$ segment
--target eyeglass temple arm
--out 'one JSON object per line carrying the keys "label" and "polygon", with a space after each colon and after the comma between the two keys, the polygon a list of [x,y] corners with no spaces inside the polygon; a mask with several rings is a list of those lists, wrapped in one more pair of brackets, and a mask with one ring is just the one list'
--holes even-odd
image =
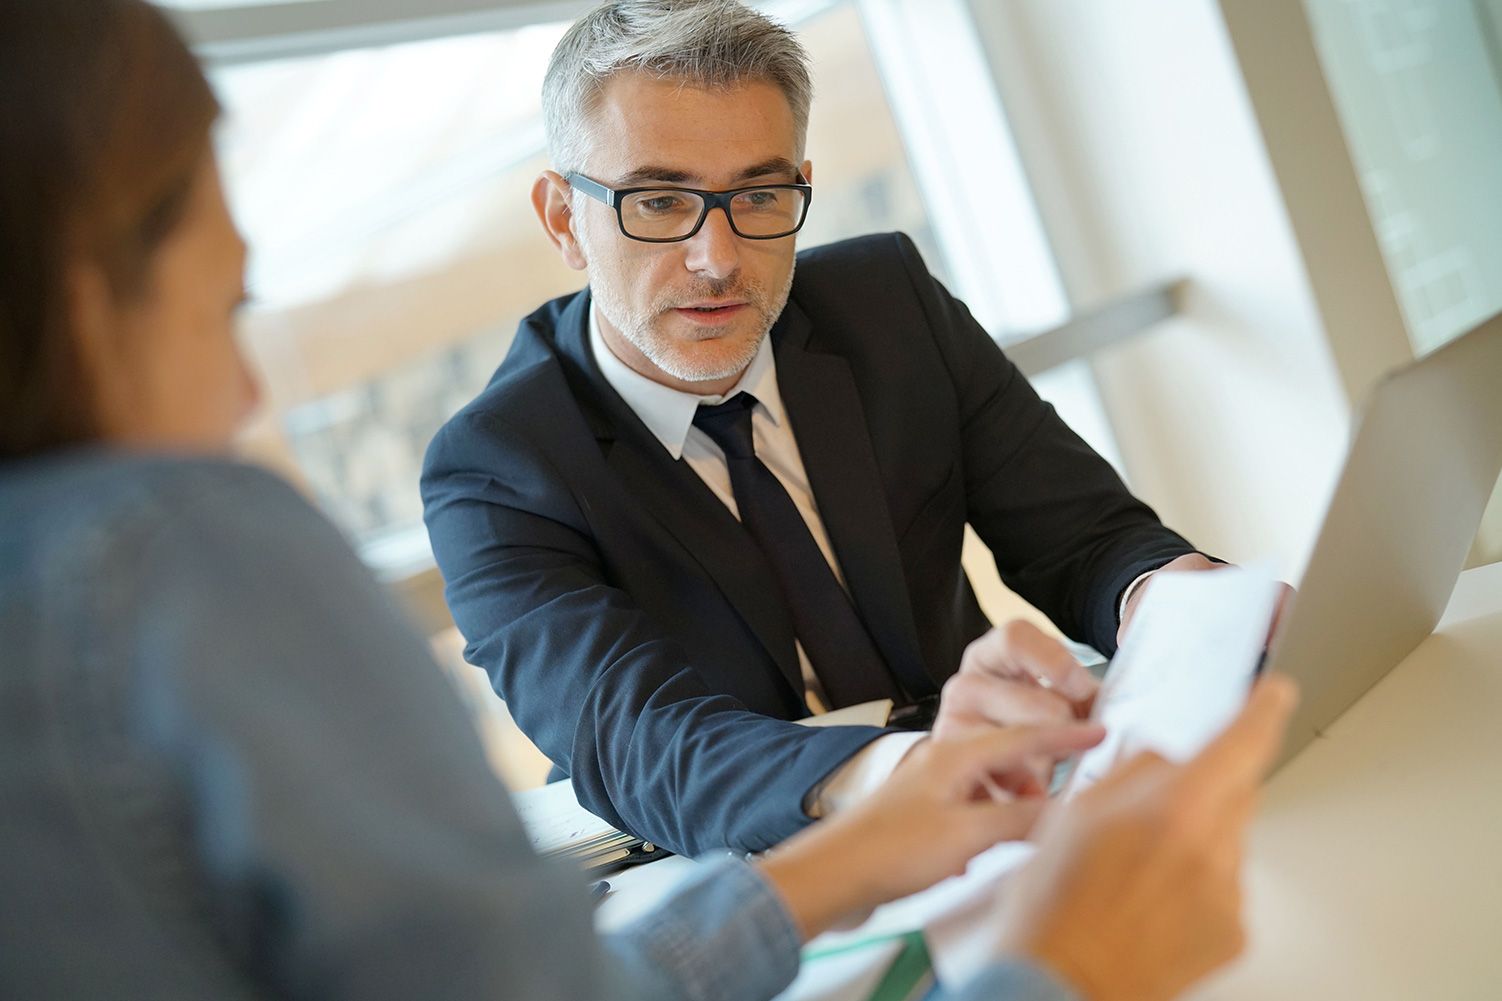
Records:
{"label": "eyeglass temple arm", "polygon": [[564,176],[564,180],[587,195],[596,199],[611,207],[615,207],[615,191],[579,173],[570,173]]}

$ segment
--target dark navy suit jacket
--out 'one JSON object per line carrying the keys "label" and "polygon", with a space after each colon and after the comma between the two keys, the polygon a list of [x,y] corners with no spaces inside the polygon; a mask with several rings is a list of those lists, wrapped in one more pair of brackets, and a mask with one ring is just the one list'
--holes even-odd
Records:
{"label": "dark navy suit jacket", "polygon": [[[427,525],[469,660],[485,668],[522,729],[569,776],[583,805],[624,829],[680,852],[766,849],[809,823],[802,802],[813,787],[883,730],[864,727],[809,729],[787,722],[806,715],[791,623],[769,566],[748,533],[685,462],[674,460],[605,381],[590,354],[587,290],[549,303],[523,321],[509,354],[486,389],[446,424],[429,447],[422,484]],[[1076,638],[1112,653],[1119,597],[1136,576],[1194,549],[1130,494],[1110,466],[1058,419],[961,304],[928,273],[910,239],[887,233],[801,253],[789,302],[772,332],[779,385],[821,515],[858,610],[893,672],[913,695],[935,692],[957,668],[964,646],[989,627],[959,563],[967,521],[990,548],[1005,582]]]}

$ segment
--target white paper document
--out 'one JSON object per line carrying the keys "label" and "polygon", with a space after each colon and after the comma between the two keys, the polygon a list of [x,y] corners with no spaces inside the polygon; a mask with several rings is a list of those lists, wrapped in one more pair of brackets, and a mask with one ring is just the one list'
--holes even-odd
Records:
{"label": "white paper document", "polygon": [[1064,792],[1066,799],[1099,779],[1116,763],[1142,750],[1152,750],[1175,762],[1190,759],[1227,725],[1243,705],[1266,645],[1281,585],[1263,568],[1251,566],[1192,573],[1164,573],[1154,578],[1139,607],[1124,645],[1112,662],[1097,700],[1094,718],[1107,728],[1103,742],[1082,756]]}

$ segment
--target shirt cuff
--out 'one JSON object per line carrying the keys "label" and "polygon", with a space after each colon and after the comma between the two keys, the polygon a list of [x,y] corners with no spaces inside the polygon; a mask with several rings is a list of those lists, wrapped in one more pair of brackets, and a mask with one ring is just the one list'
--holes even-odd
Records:
{"label": "shirt cuff", "polygon": [[885,783],[902,759],[915,744],[929,735],[924,732],[905,732],[887,734],[867,744],[807,794],[804,811],[813,819],[821,819],[859,802]]}
{"label": "shirt cuff", "polygon": [[1128,603],[1135,592],[1149,578],[1158,571],[1154,569],[1139,575],[1123,590],[1118,607],[1118,624],[1123,620]]}

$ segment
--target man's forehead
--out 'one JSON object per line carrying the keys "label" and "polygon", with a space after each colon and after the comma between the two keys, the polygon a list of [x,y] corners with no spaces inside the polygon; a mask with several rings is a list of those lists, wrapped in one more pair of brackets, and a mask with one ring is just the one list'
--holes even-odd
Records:
{"label": "man's forehead", "polygon": [[591,169],[618,184],[655,181],[691,185],[709,185],[778,175],[789,178],[798,170],[795,160],[799,139],[785,94],[773,84],[760,81],[710,88],[626,72],[609,80],[595,109],[589,156]]}

